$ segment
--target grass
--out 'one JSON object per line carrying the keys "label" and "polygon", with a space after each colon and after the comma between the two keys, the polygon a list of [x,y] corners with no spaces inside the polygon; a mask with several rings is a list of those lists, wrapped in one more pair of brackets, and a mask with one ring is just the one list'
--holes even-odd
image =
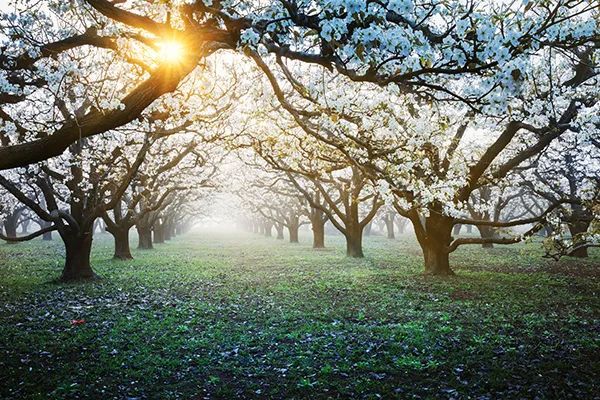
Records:
{"label": "grass", "polygon": [[[93,266],[103,280],[86,284],[58,284],[50,282],[60,274],[63,250],[59,243],[34,242],[0,246],[0,398],[29,399],[64,399],[315,398],[423,398],[438,399],[557,398],[599,398],[600,344],[599,252],[587,260],[546,261],[536,243],[485,250],[478,247],[461,248],[450,258],[458,276],[444,279],[421,276],[421,254],[413,239],[405,237],[392,241],[375,237],[365,239],[366,259],[346,259],[340,237],[327,237],[328,250],[312,251],[308,236],[298,246],[250,234],[229,235],[199,232],[177,238],[153,251],[134,251],[135,261],[111,261],[112,245],[110,238],[102,235],[95,240]],[[75,319],[86,319],[83,325],[71,325]]]}

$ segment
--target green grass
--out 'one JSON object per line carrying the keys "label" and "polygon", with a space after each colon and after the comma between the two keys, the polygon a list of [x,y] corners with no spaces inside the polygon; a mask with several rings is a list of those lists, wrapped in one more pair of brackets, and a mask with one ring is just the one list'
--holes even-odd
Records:
{"label": "green grass", "polygon": [[[134,251],[135,261],[113,261],[111,239],[104,235],[96,238],[92,264],[103,280],[86,284],[51,284],[60,274],[63,250],[58,241],[50,244],[39,241],[15,245],[0,244],[0,398],[28,399],[97,398],[183,398],[421,398],[486,399],[509,398],[599,398],[600,344],[599,252],[587,260],[549,261],[542,259],[538,243],[484,250],[478,247],[463,247],[450,258],[458,276],[450,278],[422,277],[421,253],[414,241],[406,236],[395,241],[371,237],[365,240],[365,260],[346,259],[340,237],[327,237],[328,250],[312,251],[309,236],[299,246],[250,234],[227,235],[201,232],[179,237],[153,251]],[[71,326],[72,319],[85,319],[85,325]]]}

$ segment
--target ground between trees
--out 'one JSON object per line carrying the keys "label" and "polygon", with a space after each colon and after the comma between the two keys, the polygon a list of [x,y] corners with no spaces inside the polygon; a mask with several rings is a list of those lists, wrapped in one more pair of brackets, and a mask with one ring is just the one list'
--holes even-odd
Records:
{"label": "ground between trees", "polygon": [[438,279],[422,275],[421,253],[415,241],[403,235],[395,242],[382,237],[365,237],[366,259],[345,258],[343,237],[329,237],[327,250],[312,251],[309,234],[301,235],[299,245],[255,234],[217,235],[204,232],[179,236],[153,252],[133,250],[134,261],[113,261],[112,238],[107,234],[95,235],[92,263],[104,280],[85,284],[49,284],[61,267],[62,247],[58,241],[0,245],[0,383],[0,398],[193,398],[279,398],[374,397],[427,398],[591,398],[598,393],[599,274],[600,254],[592,248],[589,260],[564,259],[558,262],[542,259],[538,243],[489,248],[465,247],[451,254],[459,278]]}

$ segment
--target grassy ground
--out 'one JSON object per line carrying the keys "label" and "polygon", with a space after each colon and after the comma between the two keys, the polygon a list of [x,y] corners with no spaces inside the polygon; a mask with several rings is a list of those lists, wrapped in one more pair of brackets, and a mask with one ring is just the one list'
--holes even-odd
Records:
{"label": "grassy ground", "polygon": [[[152,251],[134,251],[134,262],[111,261],[111,240],[100,236],[95,243],[93,263],[102,280],[96,283],[63,285],[49,282],[61,273],[61,244],[37,242],[0,246],[0,398],[168,399],[173,398],[377,398],[486,399],[509,398],[600,398],[600,297],[600,255],[597,251],[589,261],[543,261],[537,244],[487,249],[475,247],[461,249],[450,259],[458,275],[449,279],[421,277],[421,253],[412,239],[366,238],[366,259],[345,259],[341,239],[328,237],[329,250],[313,251],[306,236],[299,246],[253,235],[231,236],[201,232],[180,237]],[[74,319],[86,319],[83,325],[71,325]]]}

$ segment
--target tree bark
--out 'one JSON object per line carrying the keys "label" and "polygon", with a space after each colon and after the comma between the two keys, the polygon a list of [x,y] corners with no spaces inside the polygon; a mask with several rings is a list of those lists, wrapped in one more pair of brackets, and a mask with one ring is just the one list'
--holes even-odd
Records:
{"label": "tree bark", "polygon": [[435,243],[433,243],[423,248],[425,265],[425,274],[434,275],[440,275],[442,276],[454,274],[449,265],[449,254],[445,247]]}
{"label": "tree bark", "polygon": [[124,228],[115,231],[111,233],[114,239],[114,259],[127,260],[133,259],[130,249],[129,236],[129,228]]}
{"label": "tree bark", "polygon": [[414,228],[418,241],[423,251],[425,268],[425,274],[430,275],[446,276],[454,274],[449,265],[449,253],[448,248],[452,239],[452,228],[453,230],[452,218],[444,216],[437,210],[433,210],[429,217],[422,219],[415,217],[413,221],[413,226],[423,226],[419,229]]}
{"label": "tree bark", "polygon": [[152,231],[150,228],[144,227],[139,227],[139,226],[135,228],[137,229],[139,238],[138,249],[142,249],[146,250],[153,249]]}
{"label": "tree bark", "polygon": [[162,230],[163,234],[163,239],[164,241],[171,240],[172,238],[172,233],[170,224],[166,223],[168,224],[163,224]]}
{"label": "tree bark", "polygon": [[325,221],[319,216],[311,220],[311,224],[313,233],[313,248],[317,249],[318,248],[325,248],[325,242],[324,244],[325,236]]}
{"label": "tree bark", "polygon": [[[17,223],[16,219],[11,216],[10,216],[5,219],[4,223],[4,227],[6,234],[7,237],[17,237]],[[14,243],[16,242],[11,242]]]}
{"label": "tree bark", "polygon": [[390,218],[389,214],[385,221],[387,232],[387,238],[390,239],[395,239],[394,226],[394,218],[393,214]]}
{"label": "tree bark", "polygon": [[278,223],[274,225],[276,226],[275,227],[277,232],[277,239],[282,240],[284,239],[284,227],[282,224]]}
{"label": "tree bark", "polygon": [[94,272],[90,264],[90,259],[93,236],[91,232],[78,235],[66,235],[63,237],[66,253],[65,265],[60,280],[66,282],[95,279],[97,276]]}
{"label": "tree bark", "polygon": [[[576,222],[574,223],[569,223],[568,226],[569,231],[573,239],[573,248],[584,244],[586,242],[576,237],[588,231],[589,223],[583,222]],[[584,258],[588,257],[588,251],[587,247],[581,247],[568,254],[570,256],[580,258]]]}
{"label": "tree bark", "polygon": [[[486,239],[492,238],[496,236],[496,233],[493,227],[487,226],[478,226],[478,229],[480,233],[481,238]],[[494,248],[493,243],[483,243],[481,248]]]}
{"label": "tree bark", "polygon": [[29,220],[25,220],[21,222],[21,234],[23,235],[27,235],[28,233],[28,229],[30,222]]}
{"label": "tree bark", "polygon": [[157,244],[161,244],[165,242],[164,235],[164,226],[161,224],[155,223],[154,227],[153,228],[153,243]]}
{"label": "tree bark", "polygon": [[346,252],[347,256],[356,258],[360,258],[364,257],[362,246],[362,227],[358,226],[347,226],[345,235],[346,241]]}
{"label": "tree bark", "polygon": [[288,229],[290,237],[290,243],[298,243],[299,241],[299,233],[298,235],[299,228],[299,224],[290,224],[288,227]]}
{"label": "tree bark", "polygon": [[[45,241],[52,241],[53,239],[52,235],[52,231],[48,232],[47,232],[42,235],[42,240]],[[38,223],[42,229],[50,227],[51,223],[43,220],[39,220]]]}

